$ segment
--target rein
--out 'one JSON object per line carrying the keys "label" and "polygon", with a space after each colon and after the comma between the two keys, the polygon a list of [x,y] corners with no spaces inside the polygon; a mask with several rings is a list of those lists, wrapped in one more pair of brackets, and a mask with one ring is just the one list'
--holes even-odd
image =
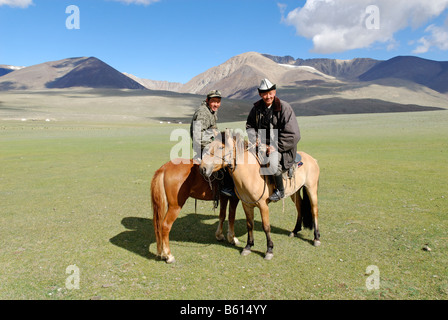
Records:
{"label": "rein", "polygon": [[[224,175],[222,172],[218,171],[216,172],[215,172],[209,177],[204,176],[202,173],[200,173],[204,180],[208,182],[209,183],[210,191],[211,189],[214,193],[214,197],[215,199],[213,200],[214,204],[213,209],[216,210],[214,209],[218,208],[219,202],[219,194],[217,193],[215,193],[215,191],[213,187],[213,182],[216,180],[220,181],[224,179]],[[197,200],[195,200],[195,212],[196,214],[197,204]]]}
{"label": "rein", "polygon": [[258,200],[252,202],[250,201],[243,200],[236,187],[235,186],[235,191],[238,197],[243,203],[248,204],[257,204],[263,197],[266,190],[267,182],[266,184],[265,176],[263,176],[264,184],[264,188],[262,193]]}
{"label": "rein", "polygon": [[[225,166],[229,168],[229,172],[233,175],[237,167],[238,162],[237,160],[238,156],[237,147],[237,143],[234,139],[234,142],[232,150],[222,156],[214,154],[213,157],[220,159]],[[236,187],[235,188],[235,192],[238,197],[243,203],[251,205],[257,204],[263,197],[266,191],[267,183],[266,178],[267,177],[263,176],[264,184],[263,191],[258,200],[254,201],[249,201],[243,200]],[[210,187],[213,191],[212,182],[217,179],[217,180],[221,180],[224,178],[218,178],[214,173],[212,176],[208,177],[203,176],[205,180],[209,182]],[[256,154],[254,154],[259,164],[260,160]],[[205,155],[206,154],[210,155],[210,151],[206,151]],[[246,149],[246,151],[251,152],[250,150]]]}
{"label": "rein", "polygon": [[[235,188],[235,192],[238,197],[243,203],[253,205],[258,203],[263,197],[266,190],[267,183],[266,181],[266,177],[262,175],[264,182],[264,187],[260,197],[255,201],[249,201],[243,200],[236,187]],[[234,155],[233,159],[233,163],[231,166],[230,161],[226,161],[225,158],[228,154],[226,154],[222,160],[228,163],[228,166],[231,171],[232,175],[235,171],[237,166],[237,158],[238,154],[236,148],[236,141],[233,146],[233,151]],[[261,161],[260,160],[255,154],[257,161]],[[246,149],[246,151],[250,152],[250,150]],[[231,154],[231,153],[232,152],[228,153]]]}
{"label": "rein", "polygon": [[[224,179],[224,175],[221,171],[221,174],[220,171],[218,171],[214,173],[209,177],[207,179],[204,175],[203,177],[209,184],[210,188],[214,193],[215,191],[213,188],[213,182],[216,180],[220,181]],[[214,210],[218,208],[219,202],[219,194],[218,194],[214,194],[215,201],[214,199]],[[218,193],[219,193],[219,186],[218,188]]]}

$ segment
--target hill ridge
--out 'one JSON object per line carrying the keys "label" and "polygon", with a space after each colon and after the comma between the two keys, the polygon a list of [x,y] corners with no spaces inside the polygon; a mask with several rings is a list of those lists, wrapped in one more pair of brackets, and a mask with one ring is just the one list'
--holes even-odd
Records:
{"label": "hill ridge", "polygon": [[420,84],[439,92],[444,93],[448,93],[448,61],[436,61],[413,56],[398,56],[378,64],[363,74],[359,78],[360,81],[375,81],[387,79],[400,79]]}
{"label": "hill ridge", "polygon": [[0,91],[15,90],[39,90],[57,88],[86,87],[91,88],[139,89],[144,89],[144,87],[99,59],[95,57],[74,57],[55,61],[51,61],[27,67],[8,73],[0,78]]}

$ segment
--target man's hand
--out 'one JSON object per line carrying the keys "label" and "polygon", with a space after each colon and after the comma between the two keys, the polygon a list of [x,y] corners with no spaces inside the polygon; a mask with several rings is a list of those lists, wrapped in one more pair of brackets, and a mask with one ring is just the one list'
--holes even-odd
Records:
{"label": "man's hand", "polygon": [[266,151],[267,156],[268,155],[275,152],[276,150],[274,146],[269,146]]}

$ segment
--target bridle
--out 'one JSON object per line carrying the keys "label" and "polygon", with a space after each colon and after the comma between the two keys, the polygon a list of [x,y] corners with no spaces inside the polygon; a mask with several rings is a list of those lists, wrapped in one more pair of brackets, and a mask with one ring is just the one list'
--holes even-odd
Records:
{"label": "bridle", "polygon": [[[229,168],[230,173],[233,174],[237,167],[238,162],[237,160],[238,154],[237,149],[237,145],[234,140],[233,146],[230,151],[229,151],[222,156],[217,155],[213,153],[213,157],[221,160],[224,168],[225,167]],[[263,177],[264,183],[264,187],[260,197],[255,201],[249,201],[243,200],[236,187],[235,190],[236,194],[241,201],[246,204],[253,205],[257,204],[263,197],[266,191],[267,184],[265,175]],[[209,178],[204,177],[211,185],[212,177],[207,177]],[[204,155],[210,155],[210,151],[206,149]],[[225,144],[223,144],[225,151]],[[258,162],[260,160],[257,158]]]}
{"label": "bridle", "polygon": [[[236,151],[236,148],[234,144],[233,147],[234,148],[222,156],[218,156],[220,155],[213,154],[213,158],[216,158],[221,160],[223,165],[223,167],[229,167],[230,170],[231,168],[231,172],[234,172],[236,165],[236,157],[233,157],[233,153],[234,155]],[[208,150],[203,154],[205,155],[209,155],[210,157],[210,151]],[[232,160],[233,158],[233,162],[232,164]]]}
{"label": "bridle", "polygon": [[[236,145],[237,145],[234,141],[232,150],[221,158],[223,160],[223,164],[227,163],[227,166],[230,170],[231,175],[235,172],[237,166],[238,160],[237,162],[238,153],[236,149]],[[251,205],[257,204],[263,197],[266,190],[267,183],[266,181],[266,177],[262,175],[264,182],[264,186],[263,191],[260,197],[255,201],[249,201],[243,200],[243,199],[239,193],[237,188],[235,186],[235,192],[238,197],[243,203]],[[231,163],[231,160],[227,160],[226,158],[229,154],[231,155],[233,159],[233,163]],[[234,157],[232,153],[235,155]]]}

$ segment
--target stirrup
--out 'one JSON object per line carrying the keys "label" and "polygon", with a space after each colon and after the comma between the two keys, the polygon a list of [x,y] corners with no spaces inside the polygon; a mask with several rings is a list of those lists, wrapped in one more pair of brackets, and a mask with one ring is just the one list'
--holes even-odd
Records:
{"label": "stirrup", "polygon": [[281,191],[277,189],[275,189],[273,193],[269,198],[269,200],[274,202],[278,201],[283,198],[284,198],[284,191]]}
{"label": "stirrup", "polygon": [[229,197],[236,197],[236,194],[232,188],[223,188],[222,190],[221,188],[221,193]]}

